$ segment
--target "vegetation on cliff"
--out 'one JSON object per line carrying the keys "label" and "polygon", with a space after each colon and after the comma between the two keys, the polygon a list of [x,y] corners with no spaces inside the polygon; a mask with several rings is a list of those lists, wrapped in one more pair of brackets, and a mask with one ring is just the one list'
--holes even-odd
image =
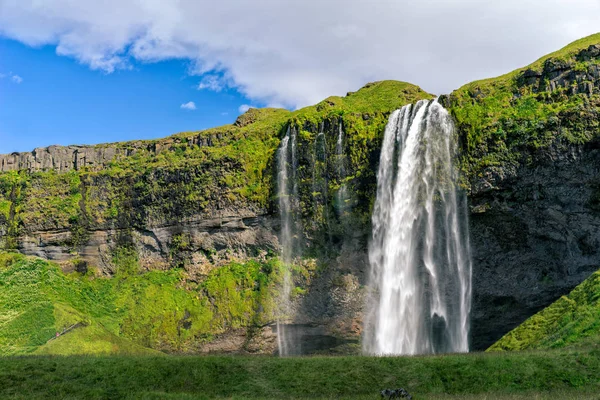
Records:
{"label": "vegetation on cliff", "polygon": [[538,349],[549,349],[567,347],[598,347],[600,343],[600,271],[594,274],[578,286],[567,296],[563,296],[554,303],[540,312],[534,315],[522,324],[507,334],[487,350],[495,351]]}
{"label": "vegetation on cliff", "polygon": [[[240,263],[236,254],[228,255],[229,249],[221,249],[224,258],[217,257],[213,245],[202,245],[199,250],[211,265],[208,273],[190,275],[187,268],[193,256],[188,232],[172,233],[164,240],[167,247],[166,263],[157,265],[135,253],[146,248],[136,232],[224,215],[253,216],[269,213],[274,195],[275,171],[272,159],[287,126],[298,130],[300,165],[304,179],[300,184],[304,217],[310,216],[315,223],[304,227],[307,241],[318,243],[327,220],[330,234],[341,237],[344,233],[335,222],[334,198],[343,181],[360,207],[347,208],[368,221],[370,189],[375,181],[374,173],[379,140],[391,111],[405,104],[430,96],[417,87],[403,82],[385,81],[373,83],[345,97],[331,97],[316,105],[293,112],[279,109],[250,109],[233,124],[200,132],[181,133],[162,140],[101,145],[95,147],[117,146],[114,158],[103,165],[81,165],[68,171],[44,170],[24,170],[0,173],[0,249],[22,249],[24,236],[42,251],[51,245],[62,250],[61,266],[69,271],[71,264],[90,270],[85,276],[73,275],[63,276],[57,266],[40,260],[19,259],[2,272],[8,279],[1,288],[8,299],[23,286],[37,287],[34,298],[14,295],[24,303],[6,305],[7,324],[2,327],[0,348],[4,354],[39,353],[129,353],[148,348],[191,353],[221,333],[243,328],[250,332],[273,319],[279,263],[268,255],[273,251],[263,242],[244,248],[246,261]],[[339,127],[343,127],[344,141],[345,176],[340,176],[335,165],[316,160],[315,138],[326,123],[330,129],[326,151],[335,154]],[[106,265],[96,265],[85,258],[85,247],[93,232],[111,232],[106,248],[95,250]],[[294,268],[299,285],[293,293],[306,293],[302,285],[312,273],[300,264]],[[55,331],[80,322],[86,324],[63,337],[46,343]],[[34,337],[28,338],[25,328],[17,329],[23,322],[41,324]],[[330,187],[319,193],[314,189],[324,182]],[[51,243],[43,232],[54,232]],[[44,305],[34,309],[29,306],[35,302]],[[319,243],[326,248],[331,240]]]}
{"label": "vegetation on cliff", "polygon": [[572,43],[564,48],[541,58],[532,64],[502,76],[470,83],[451,93],[445,101],[456,120],[463,149],[462,158],[465,177],[473,183],[484,177],[492,187],[495,181],[514,175],[520,163],[533,163],[536,150],[553,145],[583,144],[597,137],[600,125],[600,34],[595,34]]}
{"label": "vegetation on cliff", "polygon": [[[292,112],[280,109],[250,109],[233,124],[200,132],[181,133],[162,140],[96,146],[114,146],[122,151],[115,152],[115,157],[104,165],[82,166],[61,174],[53,170],[23,170],[0,173],[0,248],[16,248],[16,237],[26,233],[53,230],[68,230],[73,233],[71,240],[64,243],[75,251],[86,241],[85,231],[112,228],[135,229],[176,223],[192,217],[221,215],[245,208],[248,213],[267,213],[274,193],[274,169],[272,161],[286,125],[298,125],[302,131],[299,145],[307,157],[314,147],[311,141],[324,121],[344,124],[346,137],[345,150],[349,160],[347,181],[373,178],[372,155],[377,149],[377,140],[383,131],[389,112],[402,105],[430,96],[417,87],[403,82],[385,81],[371,84],[345,97],[330,97],[317,105]],[[329,151],[334,152],[335,140],[330,140]],[[341,186],[339,182],[331,182],[332,188]],[[307,196],[312,196],[310,189],[306,188]],[[311,203],[307,200],[307,210]]]}
{"label": "vegetation on cliff", "polygon": [[[55,242],[38,246],[58,248],[67,263],[79,263],[92,233],[102,231],[112,234],[103,253],[111,269],[85,275],[63,275],[55,264],[10,255],[11,264],[1,269],[0,338],[0,350],[7,354],[39,352],[62,353],[88,339],[98,345],[82,352],[101,353],[109,347],[119,352],[136,352],[151,348],[170,351],[193,351],[193,346],[234,328],[260,326],[271,319],[280,264],[268,255],[274,250],[258,243],[244,249],[246,262],[215,260],[216,247],[200,248],[215,269],[192,280],[185,270],[191,256],[185,233],[169,235],[163,248],[156,250],[167,261],[155,266],[133,252],[148,247],[135,233],[166,227],[231,215],[242,218],[276,214],[274,155],[287,128],[297,134],[299,212],[304,255],[317,257],[325,262],[336,257],[344,240],[353,240],[353,246],[364,247],[368,237],[381,138],[390,112],[404,105],[433,96],[406,82],[385,81],[372,83],[344,97],[330,97],[316,105],[292,112],[279,109],[250,109],[233,124],[200,132],[185,132],[164,139],[92,146],[111,157],[94,163],[66,160],[69,169],[35,168],[0,173],[0,249],[26,249],[33,242],[43,243],[43,233],[56,232]],[[524,68],[500,77],[471,83],[442,98],[456,120],[466,187],[473,193],[491,188],[514,175],[521,165],[532,164],[543,150],[553,146],[579,145],[597,140],[600,124],[600,33],[576,42]],[[72,322],[86,324],[65,337],[44,345],[49,335]]]}
{"label": "vegetation on cliff", "polygon": [[[90,274],[73,273],[66,275],[54,264],[38,258],[26,257],[16,253],[0,253],[0,355],[35,354],[139,354],[152,353],[154,349],[169,352],[193,352],[216,335],[231,329],[261,326],[272,322],[281,264],[275,259],[260,263],[252,260],[244,264],[232,263],[215,270],[201,283],[185,281],[182,270],[152,271],[144,273],[139,270],[136,253],[122,249],[116,256],[119,269],[112,278],[98,278]],[[58,338],[54,334],[69,330]]]}

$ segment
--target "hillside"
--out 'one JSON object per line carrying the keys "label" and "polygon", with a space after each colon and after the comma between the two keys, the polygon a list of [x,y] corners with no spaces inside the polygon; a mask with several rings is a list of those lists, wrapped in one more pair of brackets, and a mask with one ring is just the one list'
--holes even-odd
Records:
{"label": "hillside", "polygon": [[[279,246],[276,234],[278,222],[274,205],[274,154],[287,128],[291,126],[298,134],[300,183],[299,190],[303,205],[303,219],[312,222],[305,225],[307,259],[296,266],[297,301],[303,301],[307,286],[318,269],[323,271],[332,241],[340,242],[357,228],[362,231],[370,217],[370,194],[375,184],[374,174],[380,138],[390,112],[403,105],[431,96],[414,85],[393,81],[371,83],[344,97],[331,97],[314,106],[293,112],[277,109],[252,109],[240,116],[234,124],[198,132],[181,133],[165,139],[80,147],[54,147],[0,157],[4,172],[0,174],[0,247],[55,261],[65,273],[79,273],[95,277],[119,278],[119,254],[132,252],[144,277],[166,274],[170,285],[179,284],[187,288],[207,284],[207,279],[232,265],[264,265],[274,262]],[[254,313],[254,308],[268,315],[271,309],[270,297],[260,297],[252,307],[243,311],[242,322],[202,328],[190,335],[201,343],[214,341],[214,351],[243,351],[247,337],[260,337],[270,344],[262,352],[273,352],[272,334],[261,319],[273,320]],[[354,278],[347,279],[332,267],[334,275],[322,279],[339,281],[340,298],[319,307],[348,309],[341,324],[316,307],[305,320],[321,315],[332,325],[325,331],[318,327],[313,335],[330,339],[332,334],[357,338],[352,322],[362,301],[359,294],[351,293],[357,283]],[[344,140],[343,153],[336,157],[344,160],[344,176],[339,175],[336,166],[316,158],[315,139],[322,131],[328,136],[325,152],[334,154],[341,128]],[[342,224],[333,202],[335,192],[343,183],[351,194],[345,214],[348,224]],[[156,341],[151,346],[170,351],[195,352],[199,349]],[[224,306],[214,302],[214,296],[224,299],[233,292],[218,286],[223,292],[211,294],[210,303],[219,310]],[[140,299],[141,312],[155,315],[149,301]],[[203,315],[191,315],[195,327],[205,323]],[[239,291],[239,281],[228,282]],[[347,296],[355,297],[348,307]],[[181,306],[178,318],[185,312]]]}
{"label": "hillside", "polygon": [[568,293],[597,269],[600,264],[599,244],[598,183],[600,124],[600,33],[577,41],[522,68],[499,77],[469,83],[442,99],[455,118],[461,150],[462,184],[469,194],[471,244],[473,252],[473,319],[473,345],[480,350],[489,347],[504,334],[563,295]]}
{"label": "hillside", "polygon": [[[57,265],[38,258],[26,257],[16,253],[0,253],[0,355],[42,354],[47,355],[94,354],[161,354],[155,350],[170,352],[209,352],[207,345],[217,335],[231,329],[262,325],[269,330],[268,323],[272,321],[272,302],[279,273],[276,260],[261,264],[254,262],[227,265],[213,272],[201,284],[185,281],[181,270],[157,271],[141,274],[135,253],[123,251],[113,261],[119,268],[112,278],[99,278],[90,273],[84,274],[76,272],[65,275]],[[273,341],[253,342],[250,336],[242,346],[250,352],[260,351],[263,345],[272,351]]]}
{"label": "hillside", "polygon": [[[447,103],[456,120],[464,150],[463,167],[470,182],[469,189],[475,192],[493,189],[495,184],[515,173],[521,163],[532,163],[535,159],[523,160],[538,150],[559,143],[565,145],[586,143],[597,138],[600,116],[600,96],[599,92],[600,68],[597,61],[600,54],[600,33],[576,41],[557,51],[547,55],[527,66],[498,77],[473,82],[465,85],[450,94]],[[476,180],[480,177],[486,178],[484,183]]]}
{"label": "hillside", "polygon": [[551,305],[530,318],[518,327],[507,334],[487,350],[489,351],[499,351],[537,349],[547,349],[569,347],[598,347],[600,343],[600,272],[596,272],[567,295],[562,297]]}

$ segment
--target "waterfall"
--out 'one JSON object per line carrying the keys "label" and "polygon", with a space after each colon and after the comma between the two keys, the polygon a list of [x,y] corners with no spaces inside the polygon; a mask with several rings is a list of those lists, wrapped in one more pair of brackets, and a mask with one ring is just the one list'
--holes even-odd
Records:
{"label": "waterfall", "polygon": [[288,127],[286,134],[282,140],[277,153],[277,163],[278,169],[277,184],[281,225],[280,239],[281,249],[281,258],[284,265],[283,281],[280,293],[277,323],[277,338],[279,355],[284,356],[289,355],[293,346],[293,336],[286,331],[284,322],[292,315],[292,307],[290,297],[293,283],[290,268],[293,261],[296,229],[294,217],[294,211],[298,197],[297,174],[297,134],[295,129]]}
{"label": "waterfall", "polygon": [[[322,122],[320,131],[315,138],[314,151],[314,162],[312,168],[313,174],[317,173],[320,177],[318,185],[313,185],[313,195],[315,199],[314,205],[315,215],[321,214],[324,220],[327,233],[327,237],[330,242],[331,238],[330,223],[328,208],[329,206],[329,192],[328,162],[327,139],[324,130],[324,125]],[[314,221],[318,221],[316,217]]]}
{"label": "waterfall", "polygon": [[336,168],[340,185],[340,186],[336,194],[336,202],[338,214],[342,215],[346,208],[347,190],[345,183],[343,181],[346,177],[346,170],[344,162],[345,158],[343,150],[343,130],[342,121],[340,120],[338,127],[338,134],[336,144]]}
{"label": "waterfall", "polygon": [[377,192],[372,218],[373,237],[369,247],[369,258],[371,269],[370,285],[372,292],[367,307],[370,312],[366,317],[363,344],[365,353],[380,355],[468,352],[469,318],[471,299],[471,265],[466,218],[466,199],[456,188],[457,169],[452,165],[455,154],[453,122],[447,111],[436,101],[423,100],[414,105],[409,105],[392,113],[384,134],[377,180]]}

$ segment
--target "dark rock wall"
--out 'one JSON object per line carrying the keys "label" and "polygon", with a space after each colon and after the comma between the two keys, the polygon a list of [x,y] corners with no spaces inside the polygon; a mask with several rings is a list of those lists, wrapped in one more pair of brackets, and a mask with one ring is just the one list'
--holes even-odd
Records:
{"label": "dark rock wall", "polygon": [[470,223],[473,263],[472,348],[485,349],[507,332],[538,311],[570,291],[600,267],[600,211],[598,207],[600,182],[600,150],[592,143],[585,146],[554,146],[539,153],[535,162],[518,170],[517,176],[502,182],[495,190],[479,193],[470,198],[472,212]]}

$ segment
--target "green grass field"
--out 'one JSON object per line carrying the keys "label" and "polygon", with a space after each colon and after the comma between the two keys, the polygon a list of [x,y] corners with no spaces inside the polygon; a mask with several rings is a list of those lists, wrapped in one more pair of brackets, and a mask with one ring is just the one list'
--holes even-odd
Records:
{"label": "green grass field", "polygon": [[294,358],[223,356],[142,356],[138,357],[126,356],[98,357],[90,356],[53,357],[33,356],[0,358],[0,399],[119,399],[123,398],[180,399],[377,399],[382,388],[404,387],[417,399],[600,399],[600,349],[583,350],[557,350],[541,352],[477,353],[462,355],[381,358],[371,357],[314,357]]}

